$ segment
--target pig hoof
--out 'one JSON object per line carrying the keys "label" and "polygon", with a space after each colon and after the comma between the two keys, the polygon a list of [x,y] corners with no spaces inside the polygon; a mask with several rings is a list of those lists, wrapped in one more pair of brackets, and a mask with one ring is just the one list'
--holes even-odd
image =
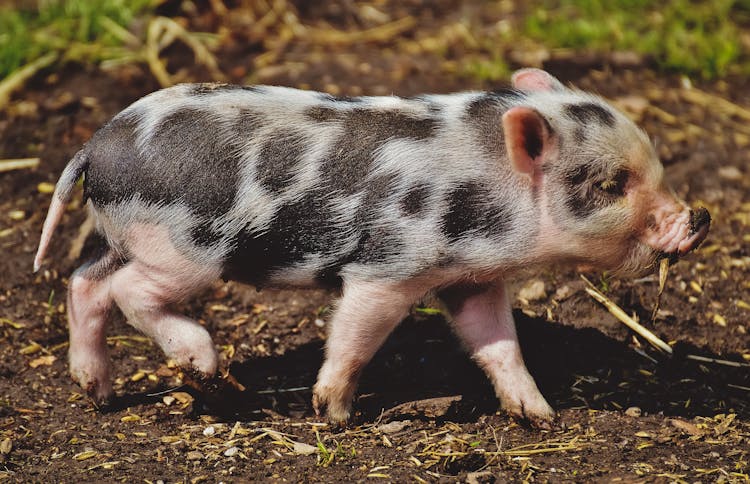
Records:
{"label": "pig hoof", "polygon": [[522,408],[518,410],[509,410],[509,413],[515,418],[526,421],[533,427],[542,429],[551,430],[556,416],[555,412],[548,405],[546,409],[532,411],[527,408]]}
{"label": "pig hoof", "polygon": [[182,379],[184,384],[202,393],[211,394],[218,394],[224,387],[226,383],[219,375],[206,373],[198,370],[191,366],[186,368],[181,368],[182,374]]}
{"label": "pig hoof", "polygon": [[534,427],[544,429],[550,430],[556,417],[554,410],[550,407],[544,399],[540,397],[539,401],[530,402],[524,401],[516,401],[511,404],[503,404],[503,408],[512,416],[515,418],[526,421]]}
{"label": "pig hoof", "polygon": [[350,417],[350,405],[343,404],[333,401],[316,388],[314,391],[312,403],[316,416],[320,417],[321,415],[325,414],[330,425],[337,428],[345,428]]}
{"label": "pig hoof", "polygon": [[88,379],[84,380],[73,377],[73,380],[78,383],[92,401],[95,407],[99,408],[106,407],[110,404],[113,394],[113,390],[111,384],[108,380],[105,382],[100,382],[96,380],[92,380]]}
{"label": "pig hoof", "polygon": [[109,375],[109,368],[106,363],[98,366],[94,365],[89,365],[85,367],[89,370],[84,370],[82,365],[76,365],[74,360],[70,367],[70,373],[72,380],[80,386],[94,403],[98,407],[107,406],[111,400],[113,393],[112,385]]}

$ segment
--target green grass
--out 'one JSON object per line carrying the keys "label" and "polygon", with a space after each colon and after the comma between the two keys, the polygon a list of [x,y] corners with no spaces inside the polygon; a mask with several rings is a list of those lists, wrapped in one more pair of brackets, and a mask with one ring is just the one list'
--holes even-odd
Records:
{"label": "green grass", "polygon": [[711,78],[728,74],[750,72],[750,58],[741,45],[741,35],[743,27],[750,25],[750,0],[711,0],[707,1],[673,0],[656,1],[640,0],[542,0],[531,7],[521,29],[524,34],[551,48],[566,48],[604,51],[629,50],[652,57],[661,68]]}
{"label": "green grass", "polygon": [[155,8],[155,0],[38,0],[36,9],[31,10],[13,9],[6,7],[0,7],[0,80],[21,67],[51,52],[62,54],[63,58],[87,62],[104,60],[113,52],[112,48],[121,47],[125,40],[124,31],[137,16]]}

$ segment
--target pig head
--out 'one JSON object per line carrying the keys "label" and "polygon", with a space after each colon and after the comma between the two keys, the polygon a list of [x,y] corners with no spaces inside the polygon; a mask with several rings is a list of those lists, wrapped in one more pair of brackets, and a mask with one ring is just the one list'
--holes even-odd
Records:
{"label": "pig head", "polygon": [[503,114],[503,126],[510,162],[517,172],[525,175],[530,188],[537,194],[540,229],[534,250],[534,258],[570,261],[612,271],[621,276],[635,275],[649,269],[658,257],[668,257],[673,260],[691,251],[707,236],[711,218],[705,208],[694,211],[676,197],[663,181],[663,168],[646,135],[621,113],[602,103],[601,98],[578,92],[576,102],[553,102],[568,90],[556,80],[542,71],[530,69],[517,72],[512,79],[516,88],[537,93],[528,105],[513,107]]}

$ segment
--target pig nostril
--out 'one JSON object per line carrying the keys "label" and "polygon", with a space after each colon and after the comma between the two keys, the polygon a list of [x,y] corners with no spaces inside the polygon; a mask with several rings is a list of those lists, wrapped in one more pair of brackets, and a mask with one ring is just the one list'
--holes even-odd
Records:
{"label": "pig nostril", "polygon": [[696,233],[704,227],[708,227],[710,225],[711,219],[709,212],[704,208],[702,207],[697,210],[693,211],[692,209],[690,212],[690,216],[689,227],[691,235]]}

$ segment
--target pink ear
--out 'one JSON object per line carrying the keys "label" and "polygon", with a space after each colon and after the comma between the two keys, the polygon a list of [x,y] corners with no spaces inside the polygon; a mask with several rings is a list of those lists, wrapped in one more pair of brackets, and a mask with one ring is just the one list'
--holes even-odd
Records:
{"label": "pink ear", "polygon": [[517,89],[528,91],[545,91],[562,90],[566,88],[554,77],[542,70],[534,68],[527,68],[516,71],[511,78],[512,86]]}
{"label": "pink ear", "polygon": [[538,111],[527,107],[518,107],[510,108],[502,117],[504,135],[506,147],[513,168],[520,173],[526,174],[535,181],[539,172],[544,153],[551,143],[551,132],[547,122]]}

